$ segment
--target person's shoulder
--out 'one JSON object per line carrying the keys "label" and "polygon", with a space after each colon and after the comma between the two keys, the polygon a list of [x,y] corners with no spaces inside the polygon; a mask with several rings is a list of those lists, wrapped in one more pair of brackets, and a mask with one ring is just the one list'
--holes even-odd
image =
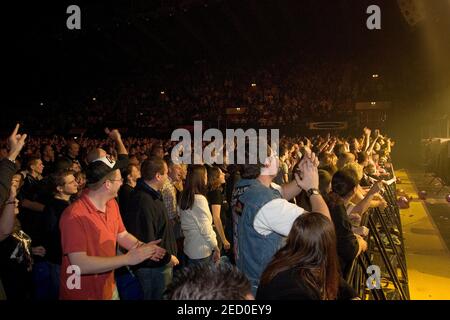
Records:
{"label": "person's shoulder", "polygon": [[142,201],[142,199],[151,199],[152,197],[149,193],[144,190],[141,186],[137,185],[134,189],[130,190],[130,196],[133,200],[134,201]]}
{"label": "person's shoulder", "polygon": [[201,194],[195,194],[195,200],[199,202],[208,202],[208,201],[205,195]]}
{"label": "person's shoulder", "polygon": [[124,184],[123,184],[120,190],[124,190],[123,191],[131,193],[135,188],[134,188],[126,183]]}
{"label": "person's shoulder", "polygon": [[274,182],[272,182],[270,186],[272,186],[270,187],[280,192],[282,191],[282,186]]}
{"label": "person's shoulder", "polygon": [[240,178],[236,183],[236,187],[241,187],[250,186],[254,184],[255,184],[256,179],[250,179]]}
{"label": "person's shoulder", "polygon": [[336,217],[340,216],[347,215],[347,211],[345,205],[343,204],[336,204],[338,205],[330,206],[329,205],[329,210],[332,217]]}
{"label": "person's shoulder", "polygon": [[118,208],[118,204],[116,199],[114,198],[109,200],[108,199],[107,206],[109,206],[114,208]]}
{"label": "person's shoulder", "polygon": [[272,300],[307,300],[311,299],[306,292],[302,281],[298,281],[298,268],[292,268],[280,272],[276,275],[265,285],[259,287],[257,294],[257,299]]}
{"label": "person's shoulder", "polygon": [[55,209],[63,207],[65,208],[69,207],[71,203],[68,201],[60,199],[53,197],[48,201],[48,202],[45,208],[50,207],[48,208],[53,208]]}
{"label": "person's shoulder", "polygon": [[211,198],[216,198],[221,196],[222,194],[220,189],[214,189],[216,190],[211,190],[207,193],[207,197],[208,199]]}
{"label": "person's shoulder", "polygon": [[82,199],[77,199],[68,206],[63,212],[61,218],[63,220],[80,217],[85,215],[88,211],[85,205],[81,200]]}

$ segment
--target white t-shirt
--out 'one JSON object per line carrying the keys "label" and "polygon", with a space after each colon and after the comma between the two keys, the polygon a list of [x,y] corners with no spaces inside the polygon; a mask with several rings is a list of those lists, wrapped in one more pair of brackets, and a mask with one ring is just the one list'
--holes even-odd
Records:
{"label": "white t-shirt", "polygon": [[[253,226],[258,233],[266,236],[273,232],[275,232],[283,236],[288,236],[291,229],[292,225],[296,218],[305,212],[304,209],[290,202],[283,198],[275,199],[267,203],[260,209],[255,218]],[[282,187],[272,182],[271,186],[282,194]]]}

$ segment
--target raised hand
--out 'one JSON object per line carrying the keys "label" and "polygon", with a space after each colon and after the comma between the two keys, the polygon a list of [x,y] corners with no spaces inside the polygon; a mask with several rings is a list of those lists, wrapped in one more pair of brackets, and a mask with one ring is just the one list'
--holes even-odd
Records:
{"label": "raised hand", "polygon": [[364,252],[368,249],[368,245],[367,243],[360,235],[356,234],[355,235],[355,236],[357,239],[359,246],[359,250],[360,252]]}
{"label": "raised hand", "polygon": [[170,266],[173,267],[177,266],[179,263],[179,261],[176,256],[172,255],[171,258],[170,262],[169,263]]}
{"label": "raised hand", "polygon": [[9,197],[9,201],[14,201],[17,195],[18,183],[15,183],[14,180],[13,180],[11,185]]}
{"label": "raised hand", "polygon": [[382,181],[378,181],[374,183],[369,192],[371,194],[375,194],[381,192],[379,191],[384,191],[383,186],[384,185]]}
{"label": "raised hand", "polygon": [[345,152],[350,152],[350,146],[348,142],[347,141],[345,142],[344,143]]}
{"label": "raised hand", "polygon": [[105,128],[105,132],[108,136],[111,139],[115,141],[116,141],[122,138],[121,137],[120,133],[117,129],[109,130],[109,128]]}
{"label": "raised hand", "polygon": [[10,151],[9,150],[8,158],[12,161],[14,161],[19,154],[23,147],[25,143],[25,140],[27,136],[27,134],[18,134],[18,132],[20,125],[16,123],[16,126],[12,133],[9,137],[8,140],[8,144]]}
{"label": "raised hand", "polygon": [[226,249],[226,251],[230,249],[231,245],[229,241],[226,239],[223,241],[223,246],[225,251]]}
{"label": "raised hand", "polygon": [[319,180],[318,169],[312,161],[308,159],[303,159],[298,168],[298,172],[294,173],[294,175],[297,185],[304,190],[308,190],[312,188],[318,189],[319,185]]}

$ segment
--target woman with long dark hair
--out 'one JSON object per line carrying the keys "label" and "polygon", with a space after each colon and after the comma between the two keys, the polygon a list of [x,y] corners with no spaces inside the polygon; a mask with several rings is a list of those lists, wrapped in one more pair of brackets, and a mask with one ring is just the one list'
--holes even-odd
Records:
{"label": "woman with long dark hair", "polygon": [[352,226],[347,213],[346,207],[355,194],[359,182],[355,176],[341,170],[340,170],[333,175],[331,185],[331,191],[326,199],[327,204],[329,208],[332,220],[334,224],[337,240],[337,252],[339,257],[342,273],[345,278],[354,260],[361,252],[367,250],[367,242],[360,236],[353,233]]}
{"label": "woman with long dark hair", "polygon": [[351,299],[357,297],[354,291],[340,276],[336,246],[336,238],[333,224],[323,215],[316,213],[305,213],[296,219],[288,236],[285,246],[280,249],[263,272],[257,294],[255,299],[269,299],[329,300],[342,299]]}
{"label": "woman with long dark hair", "polygon": [[185,185],[181,194],[179,203],[181,226],[184,236],[184,252],[188,258],[188,264],[193,264],[219,262],[220,254],[216,237],[212,224],[212,217],[207,199],[205,196],[207,192],[207,173],[206,168],[202,165],[189,165]]}

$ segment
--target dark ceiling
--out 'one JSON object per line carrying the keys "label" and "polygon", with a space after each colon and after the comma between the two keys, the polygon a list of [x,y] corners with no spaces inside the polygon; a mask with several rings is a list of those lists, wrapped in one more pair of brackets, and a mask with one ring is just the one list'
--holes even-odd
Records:
{"label": "dark ceiling", "polygon": [[[306,50],[312,54],[344,55],[348,58],[359,57],[388,62],[387,56],[395,60],[404,52],[409,51],[415,30],[406,24],[395,0],[225,0],[155,1],[151,0],[89,1],[40,1],[24,4],[10,4],[2,10],[5,14],[6,30],[6,50],[10,56],[7,61],[11,72],[10,83],[16,96],[25,90],[30,97],[48,92],[93,85],[99,79],[115,78],[152,72],[167,64],[186,66],[199,59],[205,59],[213,63],[221,63],[255,61],[269,57]],[[382,30],[370,31],[366,28],[366,8],[372,4],[378,4],[382,11]],[[67,30],[66,25],[66,7],[72,3],[81,7],[81,30]]]}

